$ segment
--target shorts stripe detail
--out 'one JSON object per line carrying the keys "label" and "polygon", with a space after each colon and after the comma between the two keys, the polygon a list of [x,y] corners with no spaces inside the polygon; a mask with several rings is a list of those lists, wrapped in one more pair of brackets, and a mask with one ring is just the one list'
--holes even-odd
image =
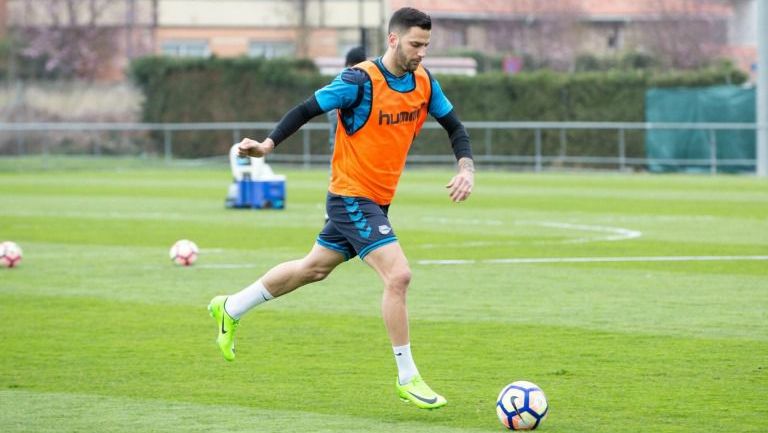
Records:
{"label": "shorts stripe detail", "polygon": [[358,254],[360,259],[364,259],[370,252],[380,247],[393,242],[397,242],[397,237],[394,236],[382,239],[381,239],[367,246],[361,250]]}
{"label": "shorts stripe detail", "polygon": [[350,259],[350,255],[349,251],[345,248],[339,245],[328,242],[323,240],[318,237],[316,240],[316,243],[323,247],[341,253],[344,257],[345,262]]}

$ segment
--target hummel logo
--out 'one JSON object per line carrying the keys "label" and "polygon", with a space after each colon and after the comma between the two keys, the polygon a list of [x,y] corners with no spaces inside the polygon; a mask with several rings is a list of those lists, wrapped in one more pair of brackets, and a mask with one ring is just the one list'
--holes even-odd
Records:
{"label": "hummel logo", "polygon": [[413,392],[408,391],[408,393],[417,399],[428,404],[433,404],[437,402],[437,397],[432,397],[434,398],[428,399],[426,398],[413,393]]}

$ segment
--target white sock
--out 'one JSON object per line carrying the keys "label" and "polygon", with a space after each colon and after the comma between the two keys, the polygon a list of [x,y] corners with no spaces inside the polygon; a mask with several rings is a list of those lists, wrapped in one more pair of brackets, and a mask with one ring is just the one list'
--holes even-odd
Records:
{"label": "white sock", "polygon": [[259,304],[266,302],[274,298],[259,279],[255,282],[234,295],[230,295],[226,300],[224,308],[227,313],[234,319],[238,319],[245,313]]}
{"label": "white sock", "polygon": [[403,346],[393,346],[393,350],[398,370],[398,380],[401,385],[406,383],[419,374],[412,357],[410,343]]}

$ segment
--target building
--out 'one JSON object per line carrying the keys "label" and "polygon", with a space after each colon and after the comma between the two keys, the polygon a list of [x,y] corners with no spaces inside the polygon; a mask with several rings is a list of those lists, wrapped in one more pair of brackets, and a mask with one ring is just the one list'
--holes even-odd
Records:
{"label": "building", "polygon": [[159,6],[157,36],[158,41],[157,52],[174,55],[261,56],[269,57],[292,56],[312,58],[343,55],[351,48],[364,43],[370,53],[383,44],[380,30],[387,14],[383,0],[228,0],[210,1],[188,0],[161,0]]}
{"label": "building", "polygon": [[750,19],[749,15],[734,16],[735,4],[752,3],[756,0],[744,0],[732,2],[717,0],[574,0],[545,1],[529,0],[467,0],[459,2],[448,0],[391,0],[392,9],[407,5],[428,10],[434,21],[436,30],[433,34],[433,49],[438,52],[456,48],[501,54],[526,55],[560,69],[567,69],[580,54],[607,56],[631,51],[656,55],[668,61],[672,67],[695,67],[698,59],[715,57],[727,53],[729,29],[742,26],[741,21]]}
{"label": "building", "polygon": [[7,24],[8,20],[7,15],[7,0],[0,0],[0,38],[6,37],[7,29]]}
{"label": "building", "polygon": [[732,0],[733,10],[733,14],[729,24],[728,44],[725,50],[726,55],[733,60],[742,70],[749,71],[754,81],[756,80],[757,58],[757,43],[758,37],[762,37],[765,41],[768,36],[765,28],[759,33],[757,26],[757,0]]}
{"label": "building", "polygon": [[[434,28],[430,58],[479,52],[500,56],[532,58],[557,69],[568,70],[579,55],[609,56],[630,51],[657,55],[676,67],[695,67],[702,58],[729,56],[747,70],[756,58],[756,24],[752,24],[756,0],[564,0],[552,1],[528,0],[128,0],[0,0],[0,20],[7,4],[7,25],[28,35],[43,34],[47,26],[69,31],[62,34],[86,39],[80,42],[100,59],[96,76],[103,79],[120,79],[125,66],[136,56],[151,54],[204,57],[265,56],[305,57],[315,59],[333,69],[349,48],[363,44],[371,55],[379,55],[384,49],[386,22],[392,11],[403,6],[414,6],[432,15]],[[55,56],[56,47],[40,43],[38,49]],[[465,64],[449,66],[465,72],[469,67]],[[63,51],[72,44],[63,44]]]}

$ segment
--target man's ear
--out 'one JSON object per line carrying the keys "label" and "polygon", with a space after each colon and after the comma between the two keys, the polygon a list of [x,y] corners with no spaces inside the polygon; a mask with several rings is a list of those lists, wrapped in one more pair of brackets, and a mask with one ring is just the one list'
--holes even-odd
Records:
{"label": "man's ear", "polygon": [[399,35],[395,32],[390,32],[388,36],[388,46],[392,48],[396,48],[399,39]]}

